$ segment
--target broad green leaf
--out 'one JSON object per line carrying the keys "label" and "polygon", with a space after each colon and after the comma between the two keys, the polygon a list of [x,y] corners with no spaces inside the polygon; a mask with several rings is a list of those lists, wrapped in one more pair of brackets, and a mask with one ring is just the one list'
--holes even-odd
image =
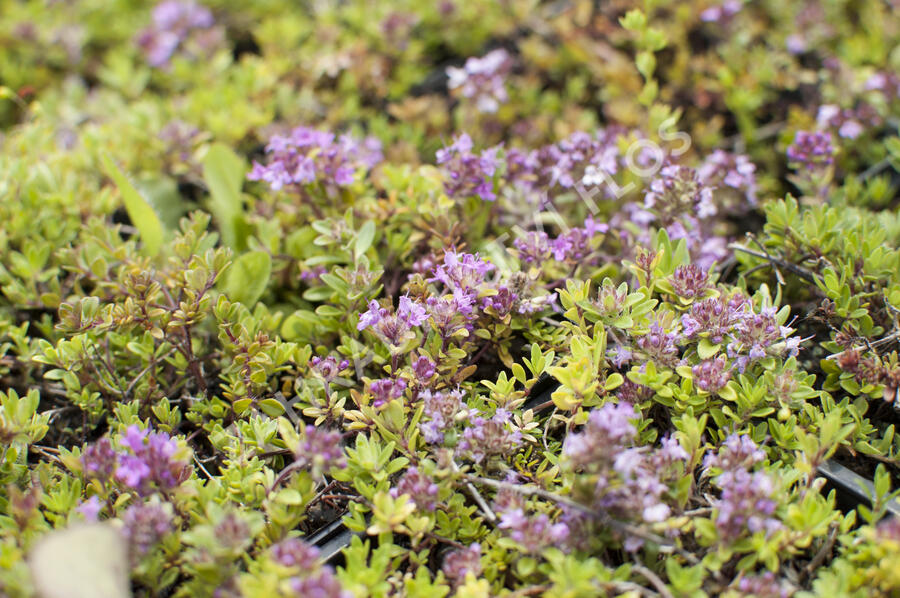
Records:
{"label": "broad green leaf", "polygon": [[261,251],[252,251],[241,256],[234,262],[226,273],[224,289],[226,295],[230,300],[242,303],[249,308],[253,307],[267,287],[271,273],[271,259],[268,253]]}
{"label": "broad green leaf", "polygon": [[137,229],[141,239],[145,253],[152,256],[158,254],[164,239],[164,229],[161,221],[150,201],[143,196],[107,154],[103,153],[101,157],[103,168],[119,189],[121,195],[130,220]]}
{"label": "broad green leaf", "polygon": [[368,220],[362,227],[357,234],[354,247],[354,252],[357,258],[363,255],[371,246],[375,236],[376,229],[374,221]]}
{"label": "broad green leaf", "polygon": [[135,186],[139,192],[153,207],[163,225],[165,230],[177,230],[181,219],[185,214],[189,205],[179,194],[175,180],[167,176],[155,175],[141,178],[135,181]]}
{"label": "broad green leaf", "polygon": [[203,176],[211,194],[209,207],[221,232],[223,242],[231,247],[239,250],[245,248],[246,230],[243,220],[241,190],[246,169],[244,161],[227,146],[215,143],[208,151],[203,162]]}

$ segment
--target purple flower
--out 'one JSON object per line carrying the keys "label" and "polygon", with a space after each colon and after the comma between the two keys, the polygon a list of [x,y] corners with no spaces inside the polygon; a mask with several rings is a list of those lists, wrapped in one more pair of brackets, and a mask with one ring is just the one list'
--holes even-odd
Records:
{"label": "purple flower", "polygon": [[[631,421],[637,417],[632,406],[625,403],[614,404],[609,403],[590,413],[587,424],[580,433],[570,434],[564,443],[563,451],[572,467],[583,474],[580,484],[590,483],[575,489],[583,502],[623,520],[639,520],[650,523],[663,521],[671,515],[671,508],[666,501],[667,491],[684,474],[684,465],[690,457],[675,438],[664,437],[658,449],[633,446],[638,432]],[[637,550],[642,544],[640,538],[625,536],[625,550]]]}
{"label": "purple flower", "polygon": [[787,158],[799,167],[810,169],[830,165],[833,161],[835,150],[832,144],[832,135],[828,132],[816,132],[798,131],[792,144],[787,148]]}
{"label": "purple flower", "polygon": [[102,508],[99,498],[95,495],[88,500],[81,503],[75,510],[79,513],[89,522],[95,522],[98,520],[98,516]]}
{"label": "purple flower", "polygon": [[255,162],[247,178],[254,181],[261,180],[267,182],[274,192],[289,187],[306,185],[317,181],[327,185],[344,186],[352,184],[357,170],[370,169],[382,159],[380,143],[375,137],[360,140],[345,134],[338,138],[332,133],[305,127],[297,127],[287,136],[275,135],[270,139],[266,149],[269,159],[268,164],[264,165]]}
{"label": "purple flower", "polygon": [[438,280],[446,285],[448,289],[460,289],[464,291],[469,291],[476,288],[484,282],[485,276],[494,269],[494,265],[479,258],[477,253],[473,255],[469,253],[459,253],[448,249],[444,254],[444,263],[437,266],[434,270],[434,280]]}
{"label": "purple flower", "polygon": [[437,164],[442,166],[446,176],[444,186],[448,195],[455,198],[464,198],[472,196],[476,196],[486,201],[494,201],[496,196],[493,190],[493,178],[498,166],[497,152],[499,148],[495,147],[484,150],[478,155],[472,152],[473,145],[471,139],[467,134],[463,133],[457,137],[451,145],[437,151]]}
{"label": "purple flower", "polygon": [[459,253],[452,250],[446,250],[444,256],[444,262],[435,267],[431,281],[441,282],[454,296],[459,311],[464,314],[471,313],[471,309],[476,299],[488,273],[495,269],[494,265],[479,258],[478,254]]}
{"label": "purple flower", "polygon": [[703,295],[709,287],[708,280],[708,273],[694,264],[678,266],[669,280],[670,284],[677,295],[686,299],[692,299]]}
{"label": "purple flower", "polygon": [[453,296],[429,297],[426,301],[426,308],[435,328],[445,342],[453,338],[455,333],[468,327],[467,319],[472,315],[474,303],[471,296],[467,294],[459,293]]}
{"label": "purple flower", "polygon": [[558,261],[571,261],[576,262],[582,260],[591,253],[590,242],[596,234],[607,232],[609,227],[605,224],[597,223],[590,217],[585,220],[584,228],[571,228],[555,239],[549,245],[554,258]]}
{"label": "purple flower", "polygon": [[132,488],[143,496],[150,494],[155,487],[163,491],[168,491],[178,486],[190,476],[192,470],[189,464],[174,458],[178,449],[177,442],[164,432],[150,432],[133,425],[127,428],[125,434],[120,437],[119,443],[131,452],[119,453],[116,477],[127,486]]}
{"label": "purple flower", "polygon": [[323,567],[318,571],[310,574],[308,573],[303,577],[295,577],[291,579],[290,584],[291,589],[296,596],[306,598],[353,598],[353,594],[347,590],[343,590],[339,582],[329,567]]}
{"label": "purple flower", "polygon": [[395,498],[401,495],[407,495],[416,504],[418,508],[427,511],[433,511],[437,504],[437,499],[439,488],[433,479],[421,473],[418,468],[413,466],[407,469],[390,491],[391,496]]}
{"label": "purple flower", "polygon": [[716,215],[718,210],[713,200],[713,193],[711,188],[703,184],[696,170],[683,166],[669,165],[662,168],[656,178],[651,181],[649,188],[645,195],[644,207],[654,211],[663,224],[672,224],[679,216],[688,215],[694,215],[702,219]]}
{"label": "purple flower", "polygon": [[317,356],[310,359],[309,364],[310,370],[313,374],[329,383],[335,379],[341,371],[349,367],[349,360],[343,360],[339,363],[336,358],[329,355],[323,359]]}
{"label": "purple flower", "polygon": [[396,313],[392,314],[390,309],[380,307],[377,301],[370,301],[367,312],[361,313],[357,329],[361,331],[371,327],[377,335],[395,350],[399,350],[409,341],[415,338],[413,328],[421,325],[427,320],[428,316],[427,310],[418,303],[411,300],[407,295],[400,297]]}
{"label": "purple flower", "polygon": [[152,13],[154,24],[161,29],[169,30],[179,33],[184,33],[193,28],[204,28],[212,26],[214,22],[212,14],[207,8],[191,0],[165,0],[154,7]]}
{"label": "purple flower", "polygon": [[494,416],[489,419],[479,416],[470,417],[468,427],[464,430],[462,439],[457,447],[460,453],[469,456],[474,462],[479,463],[493,456],[504,456],[512,453],[521,441],[521,432],[512,424],[510,413],[504,409],[498,409]]}
{"label": "purple flower", "polygon": [[752,533],[763,531],[770,532],[781,527],[780,522],[772,516],[778,504],[771,498],[775,489],[772,479],[764,472],[751,473],[749,469],[765,459],[765,454],[747,435],[733,435],[728,437],[716,454],[707,455],[704,461],[704,466],[707,470],[716,469],[721,471],[713,481],[722,489],[721,498],[714,502],[713,506],[717,511],[716,525],[723,540],[728,541],[734,540],[745,531]]}
{"label": "purple flower", "polygon": [[742,202],[735,202],[730,207],[730,211],[737,213],[742,213],[746,211],[747,207],[756,205],[756,195],[757,185],[755,173],[756,167],[746,155],[731,154],[722,150],[714,150],[704,161],[697,171],[700,179],[703,184],[714,189],[716,199],[726,191],[730,190],[737,193]]}
{"label": "purple flower", "polygon": [[648,333],[638,338],[637,342],[637,346],[659,365],[673,367],[678,362],[678,348],[676,344],[678,337],[675,333],[667,332],[664,329],[659,323],[653,322]]}
{"label": "purple flower", "polygon": [[318,563],[319,555],[319,550],[315,547],[297,538],[288,538],[271,546],[269,550],[271,558],[284,567],[296,568],[304,571],[308,571],[314,569]]}
{"label": "purple flower", "polygon": [[746,596],[762,598],[788,598],[791,594],[790,590],[782,586],[771,571],[767,571],[759,575],[748,575],[741,577],[736,588]]}
{"label": "purple flower", "polygon": [[711,7],[703,11],[700,16],[701,20],[705,22],[714,22],[720,24],[725,24],[742,9],[742,3],[740,0],[727,0],[720,5]]}
{"label": "purple flower", "polygon": [[451,67],[447,68],[448,86],[450,90],[458,90],[463,97],[476,100],[477,109],[481,112],[488,113],[494,113],[508,98],[504,83],[504,79],[510,70],[512,61],[508,53],[502,49],[497,49],[480,58],[474,57],[468,58],[463,68]]}
{"label": "purple flower", "polygon": [[519,258],[523,263],[540,265],[550,256],[551,248],[548,235],[542,231],[530,231],[522,238],[517,238],[512,242],[518,253]]}
{"label": "purple flower", "polygon": [[101,482],[105,482],[110,479],[115,470],[117,461],[117,456],[108,437],[104,437],[99,439],[96,443],[89,445],[85,448],[81,458],[83,468],[86,477],[100,480]]}
{"label": "purple flower", "polygon": [[[776,318],[776,309],[772,307],[763,308],[759,313],[754,313],[748,304],[746,309],[732,331],[732,339],[727,348],[729,356],[737,358],[735,363],[739,371],[743,372],[750,362],[764,358],[772,351],[778,354],[786,352],[794,354],[798,351],[800,338],[787,338],[795,331],[791,328],[778,325]],[[784,341],[777,349],[772,346]]]}
{"label": "purple flower", "polygon": [[451,391],[437,391],[426,390],[419,394],[424,404],[423,414],[428,421],[420,424],[420,429],[426,441],[431,444],[441,444],[444,440],[444,432],[454,425],[456,415],[463,409],[463,392],[459,389]]}
{"label": "purple flower", "polygon": [[307,425],[305,429],[302,441],[295,452],[295,462],[302,467],[311,467],[316,476],[335,467],[343,467],[345,462],[344,452],[341,433],[323,428]]}
{"label": "purple flower", "polygon": [[406,323],[409,327],[419,326],[427,320],[427,313],[425,309],[417,303],[412,301],[407,295],[399,297],[399,303],[397,313],[397,317]]}
{"label": "purple flower", "polygon": [[548,516],[543,513],[528,517],[521,508],[507,510],[502,513],[498,527],[508,531],[511,538],[523,547],[526,552],[535,554],[547,547],[561,544],[569,537],[569,527],[564,523],[552,524]]}
{"label": "purple flower", "polygon": [[738,538],[746,531],[753,533],[764,531],[768,534],[780,528],[782,523],[773,517],[777,504],[771,497],[775,489],[771,478],[764,472],[751,473],[743,469],[739,469],[728,476],[720,476],[716,481],[722,489],[721,498],[712,503],[718,514],[715,521],[718,532],[723,541],[730,542]]}
{"label": "purple flower", "polygon": [[485,297],[482,301],[482,309],[498,317],[502,318],[511,313],[518,301],[518,295],[505,286],[498,288],[496,294]]}
{"label": "purple flower", "polygon": [[865,132],[866,125],[873,126],[880,124],[881,119],[869,104],[862,104],[856,109],[842,109],[835,105],[823,105],[819,107],[816,121],[819,128],[836,130],[840,137],[848,139],[855,139]]}
{"label": "purple flower", "polygon": [[888,101],[900,98],[900,75],[890,71],[880,72],[874,74],[868,78],[865,84],[865,89],[870,91],[874,90],[883,93]]}
{"label": "purple flower", "polygon": [[725,386],[729,380],[731,375],[728,363],[725,357],[721,355],[719,357],[703,361],[692,367],[692,372],[694,383],[700,390],[713,394],[717,392]]}
{"label": "purple flower", "polygon": [[377,409],[382,407],[392,400],[402,397],[407,385],[406,381],[401,378],[386,378],[371,382],[369,390],[373,397],[373,406]]}
{"label": "purple flower", "polygon": [[747,300],[742,294],[738,294],[729,299],[724,296],[709,298],[693,304],[689,313],[682,315],[682,321],[683,333],[688,339],[703,336],[708,337],[711,342],[715,344],[721,343],[734,327],[743,317],[744,312],[743,308]]}
{"label": "purple flower", "polygon": [[143,50],[151,66],[160,67],[166,64],[177,49],[185,43],[192,34],[201,37],[209,32],[215,23],[211,12],[205,7],[191,0],[167,0],[154,7],[152,14],[153,24],[138,34],[137,43]]}
{"label": "purple flower", "polygon": [[427,385],[436,372],[436,364],[426,356],[423,355],[418,357],[412,366],[412,369],[417,381],[421,385]]}
{"label": "purple flower", "polygon": [[123,524],[123,533],[128,543],[132,556],[143,556],[167,534],[173,529],[173,518],[170,506],[166,503],[152,502],[154,503],[138,503],[129,507],[121,517]]}
{"label": "purple flower", "polygon": [[442,566],[442,570],[454,587],[463,583],[468,573],[471,573],[476,579],[482,574],[481,555],[481,548],[479,543],[473,543],[470,546],[452,551],[445,556]]}
{"label": "purple flower", "polygon": [[359,321],[357,325],[357,330],[361,331],[369,327],[373,327],[375,326],[390,315],[390,310],[381,307],[376,300],[371,300],[368,305],[368,310],[360,315]]}
{"label": "purple flower", "polygon": [[739,469],[749,469],[765,459],[765,454],[748,435],[730,434],[720,448],[716,454],[708,454],[703,461],[705,469],[716,468],[726,473],[735,471]]}
{"label": "purple flower", "polygon": [[574,468],[580,469],[600,466],[604,463],[611,463],[613,456],[634,439],[637,432],[631,420],[637,419],[633,406],[627,403],[608,403],[590,412],[588,421],[580,433],[571,434],[567,437],[563,447],[563,452],[569,459]]}

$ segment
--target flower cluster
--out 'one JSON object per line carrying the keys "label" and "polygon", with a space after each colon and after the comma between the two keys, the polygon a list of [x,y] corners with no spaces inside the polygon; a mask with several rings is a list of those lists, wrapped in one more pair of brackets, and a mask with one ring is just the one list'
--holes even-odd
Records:
{"label": "flower cluster", "polygon": [[881,92],[886,96],[888,100],[896,99],[900,98],[900,77],[894,72],[878,72],[869,77],[864,85],[867,90],[876,90]]}
{"label": "flower cluster", "polygon": [[310,359],[309,364],[311,373],[322,379],[328,384],[332,381],[344,370],[348,368],[350,364],[348,360],[341,360],[339,363],[336,358],[330,355],[323,358],[316,356]]}
{"label": "flower cluster", "polygon": [[504,409],[499,409],[492,417],[486,418],[480,415],[470,415],[467,426],[464,431],[460,442],[457,448],[459,453],[470,458],[476,463],[480,463],[492,457],[506,455],[512,452],[521,442],[521,433],[512,420],[510,412]]}
{"label": "flower cluster", "polygon": [[773,480],[767,473],[760,471],[751,472],[750,468],[764,459],[764,454],[749,437],[732,435],[725,442],[716,454],[707,455],[703,463],[707,470],[715,470],[720,472],[714,479],[715,484],[721,489],[721,497],[714,501],[713,505],[717,513],[715,523],[721,539],[726,542],[732,541],[748,531],[752,533],[761,532],[768,534],[781,528],[781,523],[774,515],[778,503],[772,498],[775,488]]}
{"label": "flower cluster", "polygon": [[112,476],[115,471],[117,460],[116,452],[111,442],[108,437],[102,437],[96,442],[87,446],[83,452],[81,457],[83,469],[86,477],[100,480],[102,482],[108,481]]}
{"label": "flower cluster", "polygon": [[441,569],[454,586],[461,584],[469,574],[476,578],[480,576],[483,570],[481,562],[482,553],[480,544],[475,542],[466,547],[451,551],[445,557]]}
{"label": "flower cluster", "polygon": [[802,338],[792,335],[796,331],[791,327],[779,325],[777,319],[777,310],[773,307],[763,307],[757,313],[748,298],[738,291],[730,297],[721,295],[693,303],[690,311],[682,315],[681,321],[684,339],[703,337],[716,344],[726,342],[728,356],[734,360],[734,366],[743,373],[748,365],[769,355],[797,355]]}
{"label": "flower cluster", "polygon": [[693,303],[689,312],[682,316],[681,321],[683,332],[686,338],[690,339],[702,336],[707,338],[713,343],[717,344],[722,343],[733,328],[742,318],[748,301],[745,295],[739,292],[730,297],[721,295]]}
{"label": "flower cluster", "polygon": [[854,109],[843,109],[836,105],[828,104],[819,107],[816,117],[816,122],[819,128],[835,130],[840,138],[855,139],[865,131],[867,126],[871,127],[880,124],[880,118],[870,105],[862,104]]}
{"label": "flower cluster", "polygon": [[741,578],[737,584],[737,589],[745,596],[773,598],[787,598],[791,595],[791,591],[778,581],[775,577],[774,573],[768,571],[758,575],[748,575]]}
{"label": "flower cluster", "polygon": [[692,367],[692,375],[695,386],[702,391],[713,394],[724,388],[730,379],[731,375],[730,367],[725,357],[721,355],[715,358],[705,360]]}
{"label": "flower cluster", "polygon": [[342,442],[341,432],[327,430],[326,428],[307,425],[301,443],[295,451],[295,464],[304,467],[311,467],[316,476],[336,467],[342,467],[345,461],[345,457]]}
{"label": "flower cluster", "polygon": [[648,333],[639,337],[636,343],[638,348],[642,350],[647,356],[655,362],[665,366],[674,367],[678,362],[679,350],[677,344],[680,336],[674,332],[667,332],[665,328],[658,322],[654,322],[650,327]]}
{"label": "flower cluster", "polygon": [[360,140],[348,134],[337,136],[331,132],[301,126],[294,129],[287,135],[273,135],[266,147],[269,162],[265,165],[255,162],[248,176],[249,180],[266,182],[273,191],[302,186],[317,182],[329,186],[343,187],[353,183],[355,173],[361,169],[371,169],[382,160],[381,143],[376,138],[370,137]]}
{"label": "flower cluster", "polygon": [[713,6],[703,11],[700,15],[700,19],[705,22],[712,22],[722,24],[727,22],[742,9],[743,3],[739,0],[727,0],[721,4]]}
{"label": "flower cluster", "polygon": [[[726,206],[746,206],[746,201],[736,202],[724,194],[715,194],[716,188],[705,183],[697,170],[686,166],[670,164],[663,167],[651,181],[645,194],[643,204],[628,204],[618,221],[624,221],[625,216],[646,231],[651,224],[665,229],[672,240],[684,239],[694,264],[705,270],[728,255],[726,240],[717,228],[718,218],[724,216]],[[650,236],[646,233],[636,239],[645,244]]]}
{"label": "flower cluster", "polygon": [[439,488],[433,479],[423,473],[416,467],[410,467],[399,479],[390,492],[391,496],[395,498],[401,495],[407,495],[416,505],[420,509],[426,511],[433,511],[437,504],[437,499]]}
{"label": "flower cluster", "polygon": [[[713,189],[717,204],[728,206],[730,211],[740,213],[755,205],[757,201],[756,167],[746,155],[729,153],[721,149],[717,149],[709,155],[699,167],[697,171],[700,180],[708,187]],[[732,204],[728,204],[727,199],[719,196],[729,192],[738,196]]]}
{"label": "flower cluster", "polygon": [[443,443],[446,431],[454,426],[457,415],[463,411],[463,393],[460,389],[448,391],[433,391],[429,389],[424,391],[419,395],[424,405],[423,414],[427,420],[419,424],[423,436],[428,443],[435,444]]}
{"label": "flower cluster", "polygon": [[540,265],[552,256],[556,261],[573,263],[583,261],[592,251],[591,241],[598,235],[608,232],[609,226],[603,223],[598,223],[589,216],[584,222],[583,226],[570,228],[552,240],[544,231],[531,231],[513,241],[520,259],[524,263]]}
{"label": "flower cluster", "polygon": [[608,181],[608,177],[619,171],[621,158],[616,142],[621,131],[615,128],[600,130],[594,136],[582,131],[575,132],[560,142],[546,145],[534,150],[527,151],[511,147],[506,154],[506,180],[517,188],[528,191],[546,192],[557,186],[566,189],[575,188],[577,184],[589,187],[605,185]]}
{"label": "flower cluster", "polygon": [[120,443],[125,450],[117,454],[116,478],[143,496],[150,494],[155,489],[165,492],[175,488],[190,476],[192,470],[190,464],[178,459],[178,445],[166,432],[151,432],[132,424],[120,438]]}
{"label": "flower cluster", "polygon": [[834,159],[835,149],[832,143],[832,135],[828,132],[816,132],[798,131],[792,144],[787,148],[787,158],[799,168],[812,169],[831,165]]}
{"label": "flower cluster", "polygon": [[[568,436],[562,450],[571,467],[590,476],[594,484],[584,489],[582,499],[618,517],[653,522],[664,521],[671,513],[671,508],[666,502],[666,495],[689,456],[674,438],[664,438],[659,448],[652,450],[634,445],[637,431],[632,421],[636,416],[632,405],[624,403],[608,403],[592,412],[582,431]],[[637,550],[642,544],[641,539],[629,537],[626,541],[626,549]]]}
{"label": "flower cluster", "polygon": [[420,355],[412,364],[412,370],[416,381],[421,386],[427,386],[436,372],[436,363],[424,355]]}
{"label": "flower cluster", "polygon": [[161,502],[151,502],[149,503],[138,503],[129,507],[121,517],[123,524],[123,533],[128,543],[130,553],[135,557],[139,557],[148,553],[173,527],[173,517],[170,504]]}
{"label": "flower cluster", "polygon": [[394,350],[398,350],[415,337],[414,329],[427,321],[428,315],[425,308],[405,295],[400,297],[396,313],[391,313],[391,310],[380,306],[377,301],[372,300],[368,305],[368,310],[360,315],[357,330],[361,331],[370,328],[388,345]]}
{"label": "flower cluster", "polygon": [[448,86],[450,90],[457,90],[463,97],[475,100],[477,109],[481,112],[488,113],[497,112],[499,106],[507,101],[508,96],[504,83],[512,65],[512,59],[504,49],[498,49],[490,52],[481,58],[471,57],[467,59],[463,68],[453,67],[447,68]]}
{"label": "flower cluster", "polygon": [[550,519],[547,514],[543,513],[528,516],[521,507],[504,510],[501,514],[498,527],[506,531],[511,539],[517,542],[528,554],[537,554],[547,546],[557,546],[566,541],[569,536],[569,527],[563,522],[551,523]]}
{"label": "flower cluster", "polygon": [[[732,340],[727,347],[729,357],[735,358],[735,365],[742,373],[750,361],[762,359],[772,352],[794,355],[798,352],[801,338],[791,336],[795,329],[779,325],[776,320],[776,309],[772,307],[763,307],[759,313],[755,313],[749,304],[732,331]],[[776,346],[782,343],[780,349]]]}
{"label": "flower cluster", "polygon": [[373,407],[380,408],[395,399],[402,397],[407,386],[406,380],[399,378],[385,378],[371,382],[369,386],[369,391],[373,398]]}
{"label": "flower cluster", "polygon": [[493,179],[498,167],[498,147],[486,149],[479,154],[473,152],[473,143],[468,134],[463,133],[456,137],[451,145],[438,150],[436,156],[438,165],[442,167],[446,175],[445,188],[447,194],[455,198],[463,198],[476,196],[485,201],[496,201]]}
{"label": "flower cluster", "polygon": [[156,67],[161,67],[167,64],[174,53],[181,47],[192,44],[204,49],[212,48],[219,44],[222,36],[221,30],[214,27],[215,23],[213,16],[209,9],[192,0],[166,0],[155,6],[152,12],[153,24],[138,34],[137,42],[145,54],[149,65]]}
{"label": "flower cluster", "polygon": [[316,548],[297,538],[289,538],[271,546],[269,550],[270,558],[281,566],[296,572],[289,580],[288,584],[296,596],[309,596],[317,598],[349,598],[353,595],[342,588],[330,567],[320,565],[319,553]]}
{"label": "flower cluster", "polygon": [[494,270],[494,265],[479,258],[478,254],[468,254],[447,250],[444,255],[444,261],[434,268],[432,281],[441,282],[446,288],[452,294],[459,312],[467,315],[471,313],[483,284],[488,273]]}
{"label": "flower cluster", "polygon": [[662,223],[666,224],[674,222],[677,218],[686,214],[696,214],[698,218],[705,218],[715,215],[717,211],[713,198],[713,189],[703,184],[697,170],[685,166],[669,165],[662,168],[657,176],[651,182],[648,190],[645,194],[644,205],[645,209],[653,209]]}
{"label": "flower cluster", "polygon": [[568,435],[563,450],[574,469],[585,469],[610,466],[613,455],[634,438],[636,429],[632,422],[636,417],[633,406],[627,403],[610,403],[592,411],[584,428],[580,433]]}
{"label": "flower cluster", "polygon": [[669,280],[675,293],[681,297],[687,299],[693,299],[696,297],[702,296],[709,287],[709,279],[707,271],[701,269],[695,264],[678,266]]}

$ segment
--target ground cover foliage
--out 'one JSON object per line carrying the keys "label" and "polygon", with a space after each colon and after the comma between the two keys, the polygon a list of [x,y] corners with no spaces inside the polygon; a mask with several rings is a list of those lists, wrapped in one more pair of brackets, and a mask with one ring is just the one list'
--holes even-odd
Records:
{"label": "ground cover foliage", "polygon": [[[900,223],[897,194],[900,177],[900,8],[894,0],[693,1],[301,2],[282,0],[49,1],[7,1],[0,13],[0,596],[130,596],[568,596],[887,596],[900,594],[900,522],[886,515],[898,484],[900,381]],[[868,504],[844,506],[816,471],[828,459],[875,481]],[[331,562],[309,539],[337,520],[353,534]]]}

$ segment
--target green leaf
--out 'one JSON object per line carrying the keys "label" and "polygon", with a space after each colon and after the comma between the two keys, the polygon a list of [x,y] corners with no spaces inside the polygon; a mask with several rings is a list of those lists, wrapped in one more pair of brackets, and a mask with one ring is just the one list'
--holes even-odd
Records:
{"label": "green leaf", "polygon": [[208,151],[203,162],[203,178],[211,193],[209,207],[221,232],[223,242],[231,247],[240,250],[246,247],[246,227],[243,221],[241,191],[246,167],[244,161],[227,146],[215,143]]}
{"label": "green leaf", "polygon": [[266,399],[260,402],[259,406],[262,411],[271,417],[277,417],[281,415],[285,412],[284,405],[276,399],[270,398],[271,399]]}
{"label": "green leaf", "polygon": [[233,406],[235,413],[239,415],[245,412],[250,406],[253,399],[245,398],[234,401]]}
{"label": "green leaf", "polygon": [[135,187],[139,192],[153,207],[163,225],[165,230],[176,230],[181,219],[185,214],[188,205],[178,192],[176,181],[172,177],[157,175],[142,177],[135,181]]}
{"label": "green leaf", "polygon": [[226,295],[230,300],[242,303],[249,308],[253,307],[267,287],[271,273],[271,259],[268,253],[263,251],[253,251],[245,254],[237,259],[227,272],[224,290]]}
{"label": "green leaf", "polygon": [[706,360],[716,355],[721,347],[717,344],[713,344],[707,338],[702,338],[698,344],[698,354],[700,358]]}
{"label": "green leaf", "polygon": [[371,246],[375,236],[376,229],[374,221],[368,220],[362,227],[357,234],[354,246],[354,252],[357,259],[364,254]]}
{"label": "green leaf", "polygon": [[107,175],[117,186],[121,195],[131,223],[137,228],[146,254],[153,256],[157,255],[162,246],[164,238],[164,230],[160,219],[150,201],[145,199],[129,179],[112,160],[108,154],[101,153],[101,162]]}

